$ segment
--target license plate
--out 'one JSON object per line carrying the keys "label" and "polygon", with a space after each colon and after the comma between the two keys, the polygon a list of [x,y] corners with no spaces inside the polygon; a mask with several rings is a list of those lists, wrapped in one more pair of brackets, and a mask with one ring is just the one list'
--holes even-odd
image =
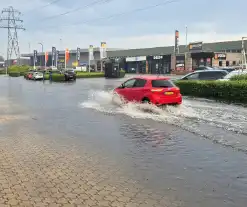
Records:
{"label": "license plate", "polygon": [[175,93],[173,92],[165,92],[165,95],[173,95]]}

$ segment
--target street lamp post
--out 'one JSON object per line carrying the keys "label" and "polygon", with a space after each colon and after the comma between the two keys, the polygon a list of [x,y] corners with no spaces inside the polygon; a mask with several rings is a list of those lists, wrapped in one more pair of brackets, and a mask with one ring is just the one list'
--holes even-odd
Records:
{"label": "street lamp post", "polygon": [[44,53],[43,48],[43,44],[41,43],[37,43],[40,45],[41,45],[42,50],[42,54],[40,60],[40,66],[42,66],[43,60],[42,62],[43,56],[43,51]]}
{"label": "street lamp post", "polygon": [[245,39],[246,41],[247,37],[242,37],[242,71],[244,69],[244,65],[247,70],[246,59],[246,55],[244,41]]}
{"label": "street lamp post", "polygon": [[186,48],[187,46],[188,42],[187,44],[188,36],[188,28],[186,24],[185,29],[185,38],[186,44],[185,42]]}

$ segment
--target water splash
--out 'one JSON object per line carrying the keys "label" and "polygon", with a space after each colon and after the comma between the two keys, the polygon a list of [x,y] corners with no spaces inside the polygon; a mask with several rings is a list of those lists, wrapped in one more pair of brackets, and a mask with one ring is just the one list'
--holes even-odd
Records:
{"label": "water splash", "polygon": [[219,143],[225,146],[230,146],[247,152],[247,141],[246,137],[247,133],[247,110],[246,108],[233,105],[229,105],[210,101],[206,101],[199,99],[184,98],[183,104],[177,107],[169,106],[163,109],[150,104],[130,103],[124,103],[120,97],[116,95],[111,91],[90,91],[88,99],[80,104],[80,107],[85,108],[89,108],[112,115],[122,114],[137,119],[148,119],[173,125],[205,138],[210,139],[215,143]]}
{"label": "water splash", "polygon": [[169,123],[173,123],[174,121],[178,121],[183,117],[190,117],[197,118],[200,116],[191,108],[189,109],[184,106],[172,107],[174,106],[168,106],[164,109],[160,108],[150,104],[130,103],[125,103],[119,96],[115,94],[111,91],[107,92],[108,91],[94,91],[90,93],[88,100],[80,104],[81,107],[94,109],[102,112],[114,114],[124,114],[129,116],[133,118],[152,119],[156,121],[163,121]]}
{"label": "water splash", "polygon": [[153,105],[148,104],[132,103],[124,103],[122,99],[111,91],[90,91],[88,99],[79,105],[84,108],[89,108],[108,113],[117,114],[124,114],[129,116],[133,118],[152,119],[156,121],[163,121],[168,123],[172,123],[177,122],[184,123],[185,120],[193,120],[197,122],[205,122],[208,124],[212,124],[224,127],[228,126],[230,131],[230,128],[247,129],[247,109],[229,105],[213,102],[207,102],[200,100],[196,100],[184,98],[182,105],[176,107],[172,106],[168,106],[165,108],[160,108]]}

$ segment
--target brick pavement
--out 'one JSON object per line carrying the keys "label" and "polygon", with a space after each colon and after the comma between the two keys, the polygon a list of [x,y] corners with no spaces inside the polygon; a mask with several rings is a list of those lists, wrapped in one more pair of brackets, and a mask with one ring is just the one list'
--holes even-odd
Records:
{"label": "brick pavement", "polygon": [[106,157],[99,153],[88,152],[84,149],[78,148],[70,142],[56,141],[51,141],[52,137],[46,140],[42,136],[24,128],[16,128],[14,124],[12,134],[7,136],[0,135],[0,207],[5,206],[61,206],[106,207],[153,207],[180,206],[180,203],[146,189],[139,183],[124,174],[116,163],[112,162],[111,159]]}

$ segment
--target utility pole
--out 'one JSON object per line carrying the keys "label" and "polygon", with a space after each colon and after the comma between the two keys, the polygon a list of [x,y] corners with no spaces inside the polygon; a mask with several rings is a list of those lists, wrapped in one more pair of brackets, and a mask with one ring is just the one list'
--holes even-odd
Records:
{"label": "utility pole", "polygon": [[10,60],[12,57],[13,52],[14,50],[17,60],[17,64],[20,64],[20,51],[19,46],[18,35],[17,31],[20,30],[25,30],[22,25],[18,24],[18,22],[24,22],[19,17],[21,13],[17,10],[16,10],[11,6],[7,8],[5,8],[2,10],[2,14],[6,14],[6,16],[2,16],[0,17],[0,21],[1,23],[5,21],[7,24],[0,25],[0,28],[8,29],[8,37],[7,56],[6,73],[7,75],[7,69],[10,64]]}
{"label": "utility pole", "polygon": [[184,70],[187,70],[188,66],[187,64],[188,60],[187,62],[188,58],[188,28],[186,24],[185,29],[185,50],[186,48],[185,52],[184,65]]}
{"label": "utility pole", "polygon": [[186,45],[185,43],[186,47],[187,47],[188,42],[187,44],[188,36],[188,28],[186,24],[185,29],[185,37]]}

